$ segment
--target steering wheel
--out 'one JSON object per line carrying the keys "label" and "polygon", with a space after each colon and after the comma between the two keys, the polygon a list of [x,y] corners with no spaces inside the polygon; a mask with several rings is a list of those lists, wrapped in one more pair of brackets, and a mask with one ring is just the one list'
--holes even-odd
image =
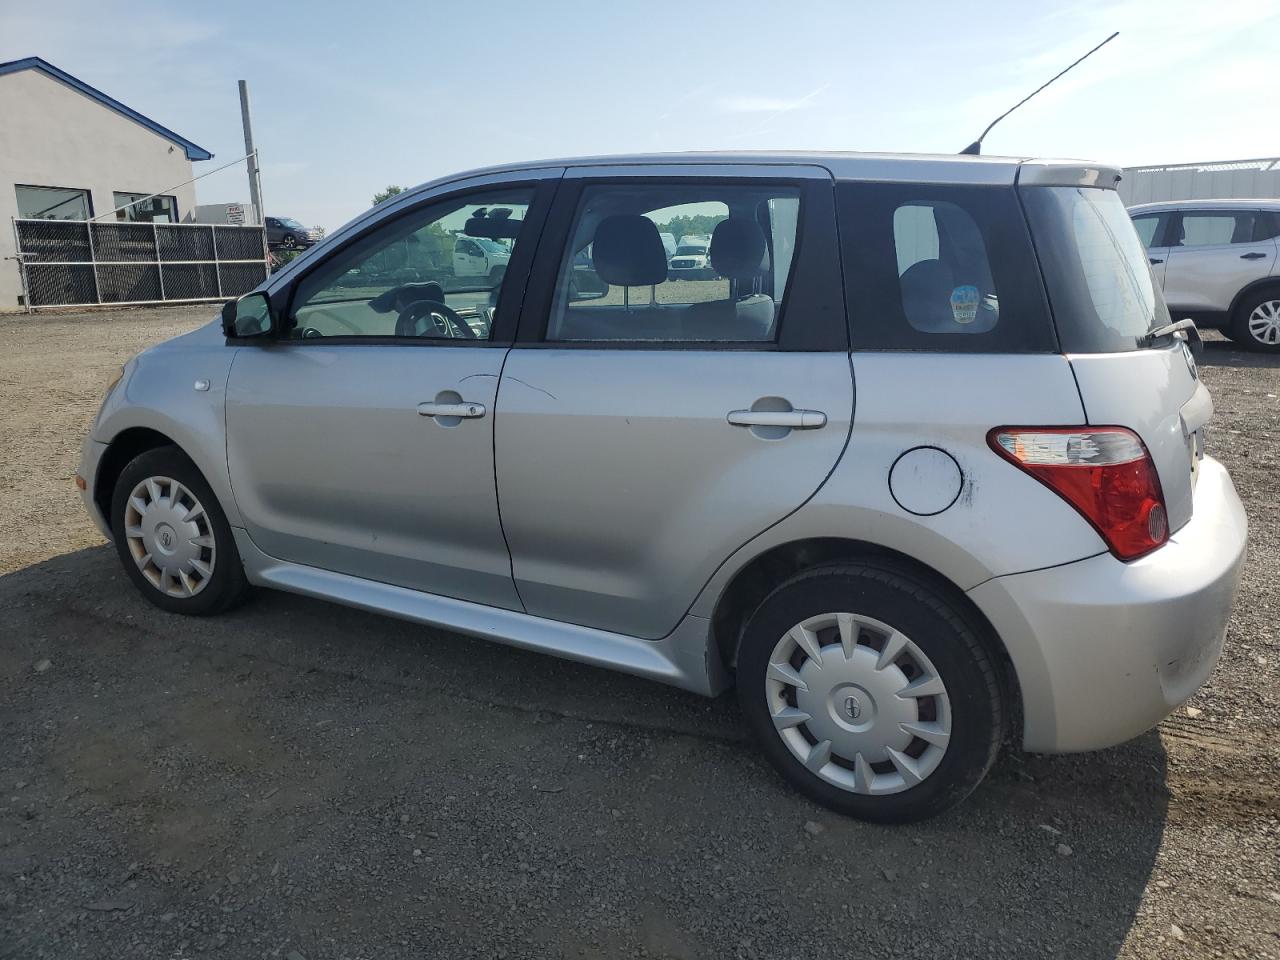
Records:
{"label": "steering wheel", "polygon": [[[430,335],[429,331],[434,330],[436,335],[451,338],[463,338],[478,339],[477,335],[468,323],[454,310],[442,302],[433,300],[417,300],[410,303],[399,315],[396,322],[396,337],[418,337]],[[429,318],[429,325],[424,330],[418,323],[419,318]]]}

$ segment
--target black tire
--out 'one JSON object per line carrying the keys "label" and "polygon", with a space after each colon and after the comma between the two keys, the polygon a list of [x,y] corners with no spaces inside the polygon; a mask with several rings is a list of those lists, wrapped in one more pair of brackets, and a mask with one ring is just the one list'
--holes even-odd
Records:
{"label": "black tire", "polygon": [[[165,446],[143,452],[127,464],[119,476],[112,492],[110,521],[117,552],[126,573],[146,598],[158,607],[174,613],[203,616],[221,613],[243,602],[250,590],[230,527],[213,492],[198,469],[180,449],[174,446]],[[211,574],[206,578],[195,575],[200,585],[190,596],[175,596],[165,592],[141,570],[126,535],[126,515],[134,489],[149,478],[163,478],[175,481],[197,500],[203,509],[203,517],[192,520],[203,538],[212,535],[213,548],[204,550],[200,558],[206,563],[212,558]],[[161,490],[171,498],[176,491],[161,485]],[[179,494],[179,504],[189,503]]]}
{"label": "black tire", "polygon": [[1258,352],[1271,353],[1280,352],[1280,339],[1275,343],[1267,343],[1259,340],[1249,329],[1249,316],[1263,304],[1272,303],[1277,305],[1276,309],[1280,310],[1280,288],[1272,287],[1245,297],[1238,305],[1229,324],[1224,331],[1227,337],[1242,347]]}
{"label": "black tire", "polygon": [[282,246],[287,250],[294,250],[297,246],[297,238],[292,234],[285,234],[282,240]]}
{"label": "black tire", "polygon": [[[763,753],[790,784],[821,805],[859,819],[883,823],[906,823],[934,816],[959,803],[978,786],[994,762],[1004,735],[1006,714],[997,667],[978,632],[944,590],[908,569],[877,562],[817,567],[795,575],[773,591],[752,614],[744,631],[738,656],[737,691],[743,715]],[[879,621],[906,635],[930,661],[945,685],[950,704],[951,735],[937,767],[918,784],[896,793],[875,796],[844,789],[810,771],[785,744],[774,724],[766,694],[766,675],[775,645],[796,625],[809,618],[831,612],[852,613]]]}
{"label": "black tire", "polygon": [[505,267],[501,266],[494,266],[490,271],[488,276],[489,282],[495,286],[500,285],[505,275]]}

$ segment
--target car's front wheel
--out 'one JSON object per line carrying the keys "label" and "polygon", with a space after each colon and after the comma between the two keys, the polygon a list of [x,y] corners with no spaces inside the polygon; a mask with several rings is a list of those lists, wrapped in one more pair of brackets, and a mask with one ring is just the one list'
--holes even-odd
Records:
{"label": "car's front wheel", "polygon": [[1280,352],[1280,289],[1272,289],[1249,297],[1240,303],[1230,326],[1230,338],[1245,347],[1264,352]]}
{"label": "car's front wheel", "polygon": [[168,611],[193,615],[210,615],[229,609],[247,596],[248,586],[230,527],[211,489],[194,464],[176,447],[168,446],[145,451],[127,464],[115,483],[111,506],[111,525],[117,551],[128,576],[148,600]]}
{"label": "car's front wheel", "polygon": [[958,803],[976,787],[994,762],[1004,730],[1004,711],[997,669],[983,642],[953,601],[923,579],[889,565],[847,564],[815,568],[796,575],[772,592],[749,619],[739,648],[737,686],[742,711],[764,753],[790,783],[821,804],[864,820],[906,823],[932,816]]}

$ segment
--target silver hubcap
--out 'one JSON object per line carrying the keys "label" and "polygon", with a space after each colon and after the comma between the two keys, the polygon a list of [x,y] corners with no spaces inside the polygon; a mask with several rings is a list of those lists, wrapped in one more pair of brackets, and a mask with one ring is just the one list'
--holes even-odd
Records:
{"label": "silver hubcap", "polygon": [[1250,314],[1247,325],[1251,336],[1260,343],[1274,345],[1280,343],[1280,300],[1271,300],[1259,304]]}
{"label": "silver hubcap", "polygon": [[801,621],[779,640],[771,655],[765,681],[767,703],[779,736],[793,755],[813,773],[837,787],[859,794],[880,795],[897,793],[915,787],[936,770],[946,751],[951,733],[951,709],[945,685],[931,662],[909,638],[883,622],[851,613],[826,613]]}
{"label": "silver hubcap", "polygon": [[203,507],[192,493],[175,480],[164,477],[150,477],[139,483],[130,494],[125,510],[124,525],[128,548],[140,571],[155,588],[168,595],[182,598],[194,596],[206,587],[213,574],[216,557],[216,545],[211,525]]}

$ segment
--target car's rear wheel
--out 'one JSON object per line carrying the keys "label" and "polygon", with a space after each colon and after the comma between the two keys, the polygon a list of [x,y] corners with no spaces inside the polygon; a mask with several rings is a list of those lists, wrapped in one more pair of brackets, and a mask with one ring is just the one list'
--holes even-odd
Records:
{"label": "car's rear wheel", "polygon": [[195,615],[213,615],[236,605],[247,595],[248,586],[230,527],[210,487],[193,463],[177,447],[167,446],[145,451],[125,466],[114,486],[111,507],[111,524],[117,552],[129,577],[148,600],[171,612]]}
{"label": "car's rear wheel", "polygon": [[1229,331],[1231,339],[1248,348],[1264,352],[1280,352],[1280,289],[1271,289],[1247,298],[1238,306]]}
{"label": "car's rear wheel", "polygon": [[997,669],[982,639],[950,598],[926,582],[890,565],[846,564],[803,571],[777,588],[748,620],[738,658],[738,696],[747,721],[767,757],[790,783],[821,804],[858,818],[881,822],[907,822],[935,815],[959,802],[979,784],[996,757],[1004,726],[1004,711]]}

